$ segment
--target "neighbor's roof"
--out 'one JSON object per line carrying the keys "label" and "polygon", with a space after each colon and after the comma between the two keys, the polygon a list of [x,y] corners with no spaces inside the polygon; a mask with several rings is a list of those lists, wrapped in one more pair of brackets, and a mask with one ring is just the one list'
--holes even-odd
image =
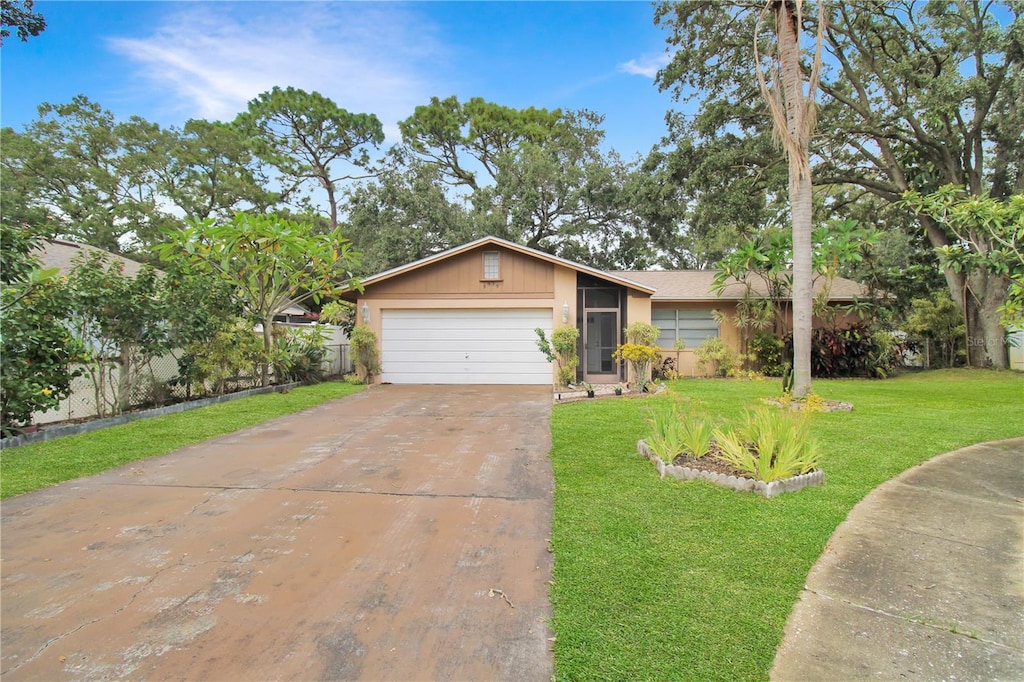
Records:
{"label": "neighbor's roof", "polygon": [[[39,254],[40,264],[43,269],[58,268],[60,275],[67,276],[74,267],[76,257],[87,257],[92,253],[104,253],[108,258],[108,262],[120,261],[123,265],[123,274],[129,277],[135,277],[142,268],[143,264],[119,254],[115,254],[92,246],[64,240],[47,241]],[[309,314],[309,310],[301,304],[290,301],[276,314],[285,314],[298,316]],[[163,272],[157,269],[158,274]]]}
{"label": "neighbor's roof", "polygon": [[[361,283],[364,288],[402,274],[410,272],[431,264],[472,250],[481,246],[496,245],[555,264],[559,265],[628,287],[647,294],[654,294],[654,288],[639,281],[634,281],[618,273],[604,271],[561,258],[542,251],[527,247],[497,237],[487,236],[402,266],[397,267],[363,279]],[[358,293],[348,288],[342,296],[352,297]]]}
{"label": "neighbor's roof", "polygon": [[102,253],[107,256],[108,262],[119,261],[123,264],[123,271],[126,276],[135,277],[143,267],[142,263],[118,254],[114,254],[92,246],[63,240],[47,241],[39,254],[41,269],[58,268],[60,275],[68,275],[75,265],[75,257],[87,257],[92,253]]}
{"label": "neighbor's roof", "polygon": [[[716,272],[712,270],[674,270],[672,271],[614,271],[610,274],[643,283],[655,290],[651,300],[689,301],[694,300],[737,300],[743,297],[745,289],[743,284],[735,280],[726,285],[720,296],[713,292],[712,287]],[[837,277],[833,280],[830,292],[830,300],[851,301],[856,297],[864,297],[867,292],[864,286],[845,278]],[[753,283],[754,291],[761,296],[766,295],[766,290],[761,280],[756,278]],[[814,283],[814,295],[819,294],[824,286],[824,279],[818,276]]]}

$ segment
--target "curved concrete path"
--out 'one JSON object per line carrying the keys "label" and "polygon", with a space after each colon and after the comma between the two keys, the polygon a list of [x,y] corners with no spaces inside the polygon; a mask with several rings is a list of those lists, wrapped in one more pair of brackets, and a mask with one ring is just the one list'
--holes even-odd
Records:
{"label": "curved concrete path", "polygon": [[972,446],[933,459],[880,486],[861,501],[834,533],[821,557],[809,574],[804,591],[790,616],[771,673],[772,680],[1024,680],[1024,438]]}
{"label": "curved concrete path", "polygon": [[162,456],[3,501],[2,510],[2,639],[0,676],[5,680],[230,680],[421,679],[548,680],[553,672],[548,629],[551,556],[548,552],[553,486],[549,457],[551,395],[549,387],[439,387],[383,386]]}

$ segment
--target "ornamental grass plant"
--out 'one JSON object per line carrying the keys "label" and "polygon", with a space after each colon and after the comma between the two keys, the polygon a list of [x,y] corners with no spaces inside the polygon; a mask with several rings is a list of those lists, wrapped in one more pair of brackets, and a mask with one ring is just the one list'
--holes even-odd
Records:
{"label": "ornamental grass plant", "polygon": [[719,447],[717,456],[757,480],[768,482],[806,473],[818,467],[820,456],[815,442],[810,433],[808,420],[789,411],[775,410],[762,407],[746,411],[744,423],[738,428],[716,429],[715,439]]}

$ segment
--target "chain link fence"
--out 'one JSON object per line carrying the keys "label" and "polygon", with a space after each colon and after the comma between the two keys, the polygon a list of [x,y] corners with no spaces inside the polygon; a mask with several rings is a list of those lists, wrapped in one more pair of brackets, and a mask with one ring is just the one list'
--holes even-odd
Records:
{"label": "chain link fence", "polygon": [[[177,403],[216,394],[216,387],[209,382],[202,388],[175,380],[179,375],[177,354],[171,353],[148,362],[131,377],[123,377],[120,366],[115,363],[105,363],[104,367],[87,369],[71,382],[71,394],[54,410],[34,413],[32,424],[52,424],[58,422],[95,419],[122,413]],[[347,343],[326,344],[322,366],[325,377],[336,377],[353,371]],[[256,367],[251,374],[230,378],[225,382],[224,393],[230,393],[259,386],[259,375]]]}

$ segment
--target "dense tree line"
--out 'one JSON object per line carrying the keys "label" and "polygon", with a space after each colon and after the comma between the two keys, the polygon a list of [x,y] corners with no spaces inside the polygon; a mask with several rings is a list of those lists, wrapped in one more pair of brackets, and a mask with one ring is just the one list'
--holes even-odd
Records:
{"label": "dense tree line", "polygon": [[[767,230],[790,229],[786,156],[772,144],[772,121],[754,75],[754,24],[766,5],[762,0],[696,1],[658,4],[654,21],[666,29],[673,58],[658,76],[658,85],[700,105],[692,115],[669,111],[665,139],[642,158],[624,160],[605,144],[600,113],[511,107],[477,98],[434,97],[398,124],[402,140],[385,149],[382,123],[371,113],[351,113],[321,94],[283,86],[259,95],[231,122],[192,120],[179,127],[163,127],[135,116],[122,121],[83,94],[66,103],[40,105],[38,118],[20,130],[0,131],[0,196],[4,222],[150,260],[168,231],[200,223],[225,224],[240,212],[283,216],[323,235],[339,228],[362,258],[351,262],[353,274],[365,275],[425,256],[488,233],[602,268],[710,267]],[[897,323],[908,313],[908,302],[944,285],[964,316],[972,339],[1003,338],[998,311],[1013,276],[989,267],[956,267],[973,261],[936,258],[934,251],[964,244],[960,234],[927,211],[916,211],[901,203],[907,190],[927,195],[950,183],[1001,202],[1024,191],[1022,3],[856,1],[826,6],[817,126],[810,142],[815,228],[851,218],[883,232],[844,272],[867,282],[895,311]],[[973,344],[972,363],[1006,365],[1004,346]],[[815,8],[802,15],[801,35],[814,35],[819,26]],[[989,249],[985,234],[972,234],[968,248]],[[775,49],[766,36],[760,54],[773,58]]]}

